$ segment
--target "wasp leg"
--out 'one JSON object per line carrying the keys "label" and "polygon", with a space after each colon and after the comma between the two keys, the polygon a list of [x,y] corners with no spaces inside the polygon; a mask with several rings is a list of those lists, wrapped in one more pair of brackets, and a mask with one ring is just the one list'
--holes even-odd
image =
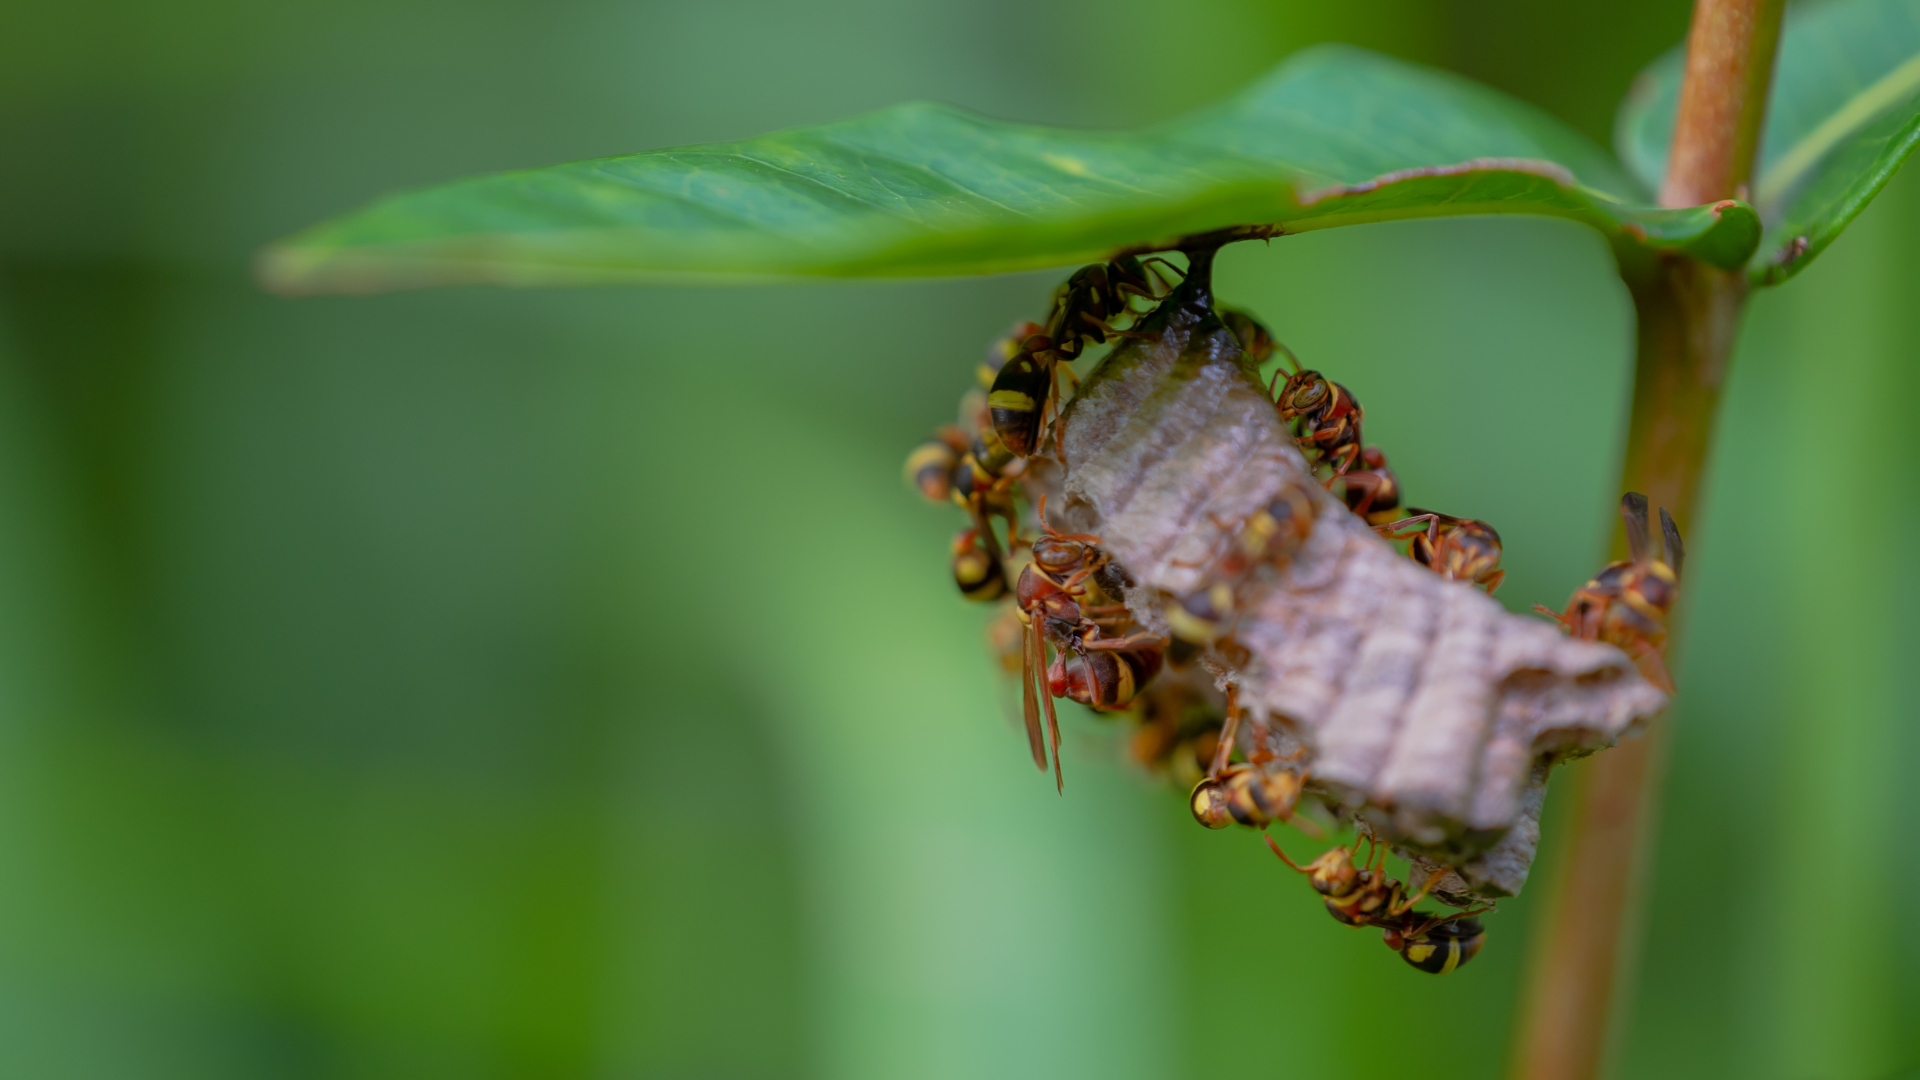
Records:
{"label": "wasp leg", "polygon": [[1389,908],[1388,916],[1396,918],[1412,910],[1418,903],[1426,898],[1432,889],[1447,874],[1447,868],[1441,867],[1433,871],[1416,894]]}
{"label": "wasp leg", "polygon": [[1311,820],[1299,817],[1296,813],[1290,811],[1283,820],[1289,825],[1315,841],[1320,841],[1325,839],[1327,835],[1326,831]]}
{"label": "wasp leg", "polygon": [[1491,596],[1498,587],[1504,580],[1505,574],[1505,570],[1498,570],[1492,574],[1483,582],[1487,594]]}
{"label": "wasp leg", "polygon": [[1083,639],[1080,647],[1089,650],[1112,651],[1126,651],[1138,648],[1144,645],[1162,646],[1166,644],[1165,639],[1150,633],[1134,635],[1122,639],[1098,638],[1089,640]]}
{"label": "wasp leg", "polygon": [[1298,872],[1309,875],[1313,872],[1295,864],[1285,853],[1271,835],[1263,833],[1263,838],[1272,851],[1289,867]]}
{"label": "wasp leg", "polygon": [[1676,692],[1676,687],[1672,679],[1671,674],[1660,652],[1650,644],[1644,641],[1637,641],[1628,651],[1645,677],[1657,687],[1670,696]]}
{"label": "wasp leg", "polygon": [[1209,779],[1217,780],[1228,764],[1236,740],[1238,727],[1241,718],[1237,697],[1238,684],[1230,684],[1227,690],[1227,711],[1216,750],[1207,775]]}
{"label": "wasp leg", "polygon": [[[1438,541],[1439,514],[1428,512],[1408,517],[1388,524],[1374,527],[1375,532],[1390,540],[1408,539],[1423,533],[1430,544]],[[1417,533],[1411,529],[1416,525],[1420,526]]]}
{"label": "wasp leg", "polygon": [[1416,938],[1424,935],[1436,927],[1451,921],[1472,918],[1495,911],[1497,907],[1491,903],[1479,907],[1457,912],[1446,913],[1430,918],[1415,931],[1405,936]]}
{"label": "wasp leg", "polygon": [[1358,459],[1361,449],[1359,444],[1355,443],[1329,456],[1329,462],[1338,459],[1338,463],[1334,465],[1333,478],[1340,478],[1350,471]]}
{"label": "wasp leg", "polygon": [[1364,492],[1359,503],[1349,508],[1353,513],[1364,519],[1370,510],[1375,499],[1384,483],[1378,475],[1370,472],[1349,473],[1346,477],[1347,490],[1352,490],[1357,484]]}
{"label": "wasp leg", "polygon": [[[1052,743],[1057,793],[1064,795],[1064,781],[1062,769],[1062,761],[1061,738],[1051,688],[1043,685],[1042,691],[1048,728]],[[1039,651],[1044,658],[1044,645]]]}

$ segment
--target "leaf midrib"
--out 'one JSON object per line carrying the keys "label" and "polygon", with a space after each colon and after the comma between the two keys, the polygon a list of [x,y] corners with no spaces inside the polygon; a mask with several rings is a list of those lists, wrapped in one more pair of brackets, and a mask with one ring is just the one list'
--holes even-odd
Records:
{"label": "leaf midrib", "polygon": [[1795,143],[1760,179],[1755,192],[1755,205],[1772,209],[1835,147],[1884,113],[1887,109],[1920,88],[1920,54],[1916,54],[1847,102]]}

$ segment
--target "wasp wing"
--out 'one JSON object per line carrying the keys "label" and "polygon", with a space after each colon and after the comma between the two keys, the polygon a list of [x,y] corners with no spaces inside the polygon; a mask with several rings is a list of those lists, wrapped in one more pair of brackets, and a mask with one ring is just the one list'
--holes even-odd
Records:
{"label": "wasp wing", "polygon": [[1637,492],[1627,492],[1621,500],[1621,512],[1625,525],[1631,559],[1637,564],[1645,562],[1648,556],[1648,501],[1645,495]]}
{"label": "wasp wing", "polygon": [[1685,553],[1678,529],[1667,509],[1663,507],[1659,512],[1665,547],[1666,560],[1673,571],[1676,578],[1680,575]]}
{"label": "wasp wing", "polygon": [[[1047,767],[1046,748],[1040,724],[1039,709],[1035,691],[1035,678],[1044,678],[1044,653],[1037,625],[1030,621],[1025,628],[1022,655],[1022,695],[1023,717],[1032,755],[1037,768],[1044,772]],[[1037,671],[1035,659],[1036,652],[1042,657]]]}

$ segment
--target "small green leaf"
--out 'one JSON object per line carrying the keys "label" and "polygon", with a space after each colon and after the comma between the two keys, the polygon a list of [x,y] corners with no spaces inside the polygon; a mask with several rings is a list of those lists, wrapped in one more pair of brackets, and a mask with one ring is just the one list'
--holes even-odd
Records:
{"label": "small green leaf", "polygon": [[732,281],[810,276],[919,276],[987,273],[1054,266],[1100,258],[1122,248],[1167,246],[1184,236],[1244,225],[1275,225],[1285,232],[1435,215],[1530,213],[1569,217],[1597,227],[1619,244],[1687,251],[1720,265],[1740,266],[1759,239],[1758,218],[1737,201],[1682,210],[1655,209],[1606,155],[1569,128],[1528,106],[1456,77],[1341,46],[1300,53],[1234,99],[1166,124],[1131,132],[1091,132],[1006,123],[933,104],[907,104],[859,118],[730,144],[661,150],[473,179],[391,197],[265,251],[260,270],[269,286],[284,292],[360,291],[463,282],[527,285],[643,280]]}
{"label": "small green leaf", "polygon": [[[1782,39],[1752,199],[1766,225],[1764,239],[1749,264],[1750,277],[1759,285],[1781,282],[1809,264],[1879,192],[1920,140],[1920,0],[1853,0],[1790,11]],[[1647,67],[1623,107],[1616,132],[1619,150],[1630,171],[1649,189],[1657,189],[1664,175],[1684,66],[1684,45]]]}

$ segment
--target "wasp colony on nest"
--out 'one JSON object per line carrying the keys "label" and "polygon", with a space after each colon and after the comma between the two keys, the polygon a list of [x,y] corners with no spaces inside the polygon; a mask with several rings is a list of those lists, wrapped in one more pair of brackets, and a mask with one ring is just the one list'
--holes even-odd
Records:
{"label": "wasp colony on nest", "polygon": [[[1187,268],[1131,255],[1081,269],[1058,289],[1045,324],[1022,323],[994,346],[954,425],[909,455],[907,475],[930,500],[958,502],[971,522],[953,543],[953,576],[965,598],[1006,603],[990,635],[1009,669],[1020,672],[1025,726],[1034,762],[1063,785],[1055,696],[1134,723],[1133,757],[1190,789],[1192,815],[1209,829],[1288,822],[1317,838],[1326,833],[1300,811],[1304,799],[1358,836],[1299,867],[1268,837],[1276,856],[1304,875],[1340,923],[1381,928],[1387,944],[1418,970],[1444,974],[1473,958],[1487,936],[1478,917],[1521,890],[1534,855],[1547,773],[1553,764],[1607,747],[1665,707],[1672,687],[1660,657],[1683,549],[1663,510],[1664,562],[1650,553],[1646,499],[1631,493],[1622,500],[1635,559],[1606,566],[1550,623],[1509,613],[1489,596],[1502,580],[1500,536],[1488,523],[1406,506],[1385,455],[1362,439],[1363,410],[1348,389],[1301,364],[1247,313],[1215,308],[1209,279],[1216,242],[1187,248]],[[1069,366],[1090,343],[1117,345],[1083,383]],[[1278,352],[1290,364],[1285,382],[1261,383],[1257,369]],[[1386,873],[1389,850],[1409,860],[1409,882]]]}

